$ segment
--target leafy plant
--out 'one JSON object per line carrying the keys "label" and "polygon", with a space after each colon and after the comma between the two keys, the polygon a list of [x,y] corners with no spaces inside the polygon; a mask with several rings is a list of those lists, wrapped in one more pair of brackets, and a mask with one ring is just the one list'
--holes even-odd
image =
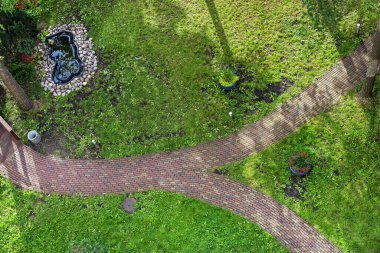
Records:
{"label": "leafy plant", "polygon": [[222,72],[219,79],[220,84],[224,86],[231,86],[235,84],[239,79],[240,77],[236,75],[232,69],[228,68],[227,68],[222,71]]}
{"label": "leafy plant", "polygon": [[17,10],[13,12],[0,12],[0,54],[7,56],[9,61],[17,52],[24,53],[29,55],[33,54],[33,49],[38,32],[37,27],[36,20],[24,11]]}
{"label": "leafy plant", "polygon": [[35,44],[35,42],[34,40],[30,38],[27,38],[23,40],[16,46],[16,51],[19,52],[24,53],[30,55],[34,54],[33,53],[33,49]]}
{"label": "leafy plant", "polygon": [[295,155],[292,155],[289,159],[289,165],[295,169],[298,170],[299,173],[304,173],[310,171],[311,167],[311,160],[308,155],[308,154],[302,151]]}
{"label": "leafy plant", "polygon": [[19,0],[3,0],[1,1],[0,2],[0,10],[9,12],[13,11],[18,1]]}
{"label": "leafy plant", "polygon": [[16,8],[20,10],[29,9],[33,9],[37,7],[39,2],[39,0],[18,0],[18,2],[16,6]]}

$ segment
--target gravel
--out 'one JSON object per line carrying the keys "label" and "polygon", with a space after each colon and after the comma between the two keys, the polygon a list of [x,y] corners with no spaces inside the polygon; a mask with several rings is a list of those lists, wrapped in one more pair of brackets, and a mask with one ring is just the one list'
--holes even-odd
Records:
{"label": "gravel", "polygon": [[54,62],[49,58],[50,48],[43,42],[39,43],[38,50],[41,56],[40,64],[37,67],[37,72],[41,77],[41,84],[44,88],[44,89],[49,91],[55,96],[64,96],[68,94],[72,91],[77,90],[86,85],[87,85],[96,72],[98,62],[97,57],[93,48],[93,44],[92,39],[88,37],[87,30],[83,24],[64,24],[54,27],[49,27],[48,32],[51,35],[65,30],[73,33],[75,37],[74,41],[78,48],[79,52],[79,56],[84,65],[84,68],[81,75],[74,78],[68,83],[59,85],[55,84],[52,79],[52,73],[54,66]]}

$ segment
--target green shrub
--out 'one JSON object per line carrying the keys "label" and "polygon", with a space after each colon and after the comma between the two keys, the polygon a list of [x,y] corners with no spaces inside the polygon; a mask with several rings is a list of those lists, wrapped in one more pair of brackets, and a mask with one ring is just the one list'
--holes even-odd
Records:
{"label": "green shrub", "polygon": [[20,41],[20,42],[16,47],[16,51],[19,52],[24,53],[28,55],[32,55],[33,54],[33,50],[35,43],[35,41],[31,38],[27,38]]}
{"label": "green shrub", "polygon": [[35,39],[38,33],[36,20],[31,16],[23,11],[17,10],[13,12],[8,12],[0,11],[0,55],[4,55],[10,60],[18,52],[25,53],[29,55],[33,54],[33,48],[35,44]]}

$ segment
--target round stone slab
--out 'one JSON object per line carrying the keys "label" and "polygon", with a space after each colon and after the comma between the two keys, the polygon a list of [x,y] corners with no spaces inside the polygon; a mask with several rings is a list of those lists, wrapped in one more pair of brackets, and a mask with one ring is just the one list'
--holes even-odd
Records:
{"label": "round stone slab", "polygon": [[135,206],[134,208],[136,201],[137,203],[137,200],[133,198],[127,198],[123,201],[122,205],[122,209],[123,208],[125,212],[131,214],[135,212]]}

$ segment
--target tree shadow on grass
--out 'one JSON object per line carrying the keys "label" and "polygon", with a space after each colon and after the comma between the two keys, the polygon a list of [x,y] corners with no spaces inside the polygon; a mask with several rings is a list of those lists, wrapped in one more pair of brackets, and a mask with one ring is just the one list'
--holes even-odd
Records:
{"label": "tree shadow on grass", "polygon": [[[378,15],[375,10],[379,9],[378,8],[377,0],[338,0],[340,1],[332,0],[301,0],[306,7],[309,15],[313,21],[316,29],[322,31],[328,32],[333,38],[337,49],[342,57],[346,56],[351,50],[354,45],[358,45],[363,39],[364,31],[360,30],[358,35],[356,32],[356,24],[360,23],[362,29],[370,27],[374,27],[375,21]],[[351,15],[354,16],[357,22],[351,23],[344,23],[350,21],[346,18]]]}
{"label": "tree shadow on grass", "polygon": [[[314,22],[315,27],[319,30],[328,32],[334,39],[335,45],[341,56],[346,56],[354,44],[361,42],[364,34],[360,29],[358,34],[353,35],[353,32],[356,28],[356,24],[351,24],[350,29],[346,30],[339,25],[345,22],[345,18],[349,15],[352,15],[356,17],[356,23],[361,24],[361,27],[374,27],[376,22],[375,22],[379,15],[377,14],[376,10],[378,10],[378,0],[343,0],[339,1],[329,0],[302,0],[303,4],[307,7],[309,15]],[[370,138],[380,140],[379,103],[379,99],[378,97],[366,104],[369,117],[370,127]],[[344,66],[350,69],[350,65],[354,67],[355,63],[351,57],[347,57],[343,62]]]}
{"label": "tree shadow on grass", "polygon": [[214,0],[205,0],[210,15],[216,31],[218,37],[224,54],[224,58],[227,63],[230,63],[233,57],[224,29],[218,13],[218,11],[214,2]]}
{"label": "tree shadow on grass", "polygon": [[374,97],[369,103],[369,109],[368,113],[369,117],[369,133],[370,139],[375,140],[379,143],[380,143],[380,78],[377,78],[374,95]]}

